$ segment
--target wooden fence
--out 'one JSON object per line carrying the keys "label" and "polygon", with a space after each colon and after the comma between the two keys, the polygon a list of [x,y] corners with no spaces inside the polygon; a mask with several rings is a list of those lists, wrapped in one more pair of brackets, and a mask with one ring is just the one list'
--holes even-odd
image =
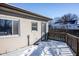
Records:
{"label": "wooden fence", "polygon": [[48,34],[48,36],[50,39],[62,41],[66,42],[71,48],[76,55],[79,56],[79,37],[77,37],[71,34],[64,32],[57,31],[51,30],[50,30]]}

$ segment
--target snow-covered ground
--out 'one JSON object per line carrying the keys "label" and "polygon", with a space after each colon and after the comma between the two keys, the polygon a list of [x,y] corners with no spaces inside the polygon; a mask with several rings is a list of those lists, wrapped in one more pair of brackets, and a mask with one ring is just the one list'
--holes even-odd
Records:
{"label": "snow-covered ground", "polygon": [[73,56],[73,54],[71,50],[66,43],[58,41],[50,40],[48,41],[37,42],[40,44],[36,45],[33,45],[28,47],[21,55],[22,56]]}

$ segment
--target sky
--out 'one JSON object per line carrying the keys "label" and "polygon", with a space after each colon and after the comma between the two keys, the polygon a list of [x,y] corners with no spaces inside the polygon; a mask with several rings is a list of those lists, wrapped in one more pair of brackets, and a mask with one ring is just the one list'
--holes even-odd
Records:
{"label": "sky", "polygon": [[45,16],[52,18],[60,17],[64,15],[65,14],[66,14],[70,13],[75,14],[79,16],[79,3],[69,3],[71,4],[65,3],[11,3],[9,4],[20,8],[21,8],[25,10],[31,11],[31,12],[39,14]]}

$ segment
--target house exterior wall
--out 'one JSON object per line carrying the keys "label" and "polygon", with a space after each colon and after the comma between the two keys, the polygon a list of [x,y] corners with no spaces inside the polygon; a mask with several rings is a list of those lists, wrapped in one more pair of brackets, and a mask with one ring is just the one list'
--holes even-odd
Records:
{"label": "house exterior wall", "polygon": [[[0,14],[0,19],[14,20],[19,20],[20,24],[19,33],[19,35],[12,35],[0,36],[0,54],[8,52],[21,48],[28,46],[28,40],[27,36],[29,35],[29,44],[32,45],[33,44],[41,38],[41,23],[46,21],[42,21],[28,19],[16,17],[7,15],[4,15]],[[36,31],[32,31],[31,28],[31,22],[37,22],[38,24],[38,30]],[[46,32],[48,32],[48,23],[46,22]]]}

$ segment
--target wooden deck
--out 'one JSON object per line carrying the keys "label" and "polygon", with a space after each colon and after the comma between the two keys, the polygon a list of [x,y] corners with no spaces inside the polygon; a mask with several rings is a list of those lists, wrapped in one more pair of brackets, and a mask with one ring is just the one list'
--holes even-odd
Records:
{"label": "wooden deck", "polygon": [[73,56],[74,55],[72,51],[69,47],[65,42],[63,42],[52,40],[49,39],[48,41],[42,41],[38,42],[39,44],[34,46],[33,44],[31,48],[30,46],[27,50],[26,48],[25,52],[21,55],[24,56]]}
{"label": "wooden deck", "polygon": [[50,40],[51,39],[61,41],[63,41],[67,43],[71,48],[76,55],[79,56],[79,37],[73,35],[63,31],[58,31],[54,30],[56,31],[52,30],[49,30],[48,36]]}

